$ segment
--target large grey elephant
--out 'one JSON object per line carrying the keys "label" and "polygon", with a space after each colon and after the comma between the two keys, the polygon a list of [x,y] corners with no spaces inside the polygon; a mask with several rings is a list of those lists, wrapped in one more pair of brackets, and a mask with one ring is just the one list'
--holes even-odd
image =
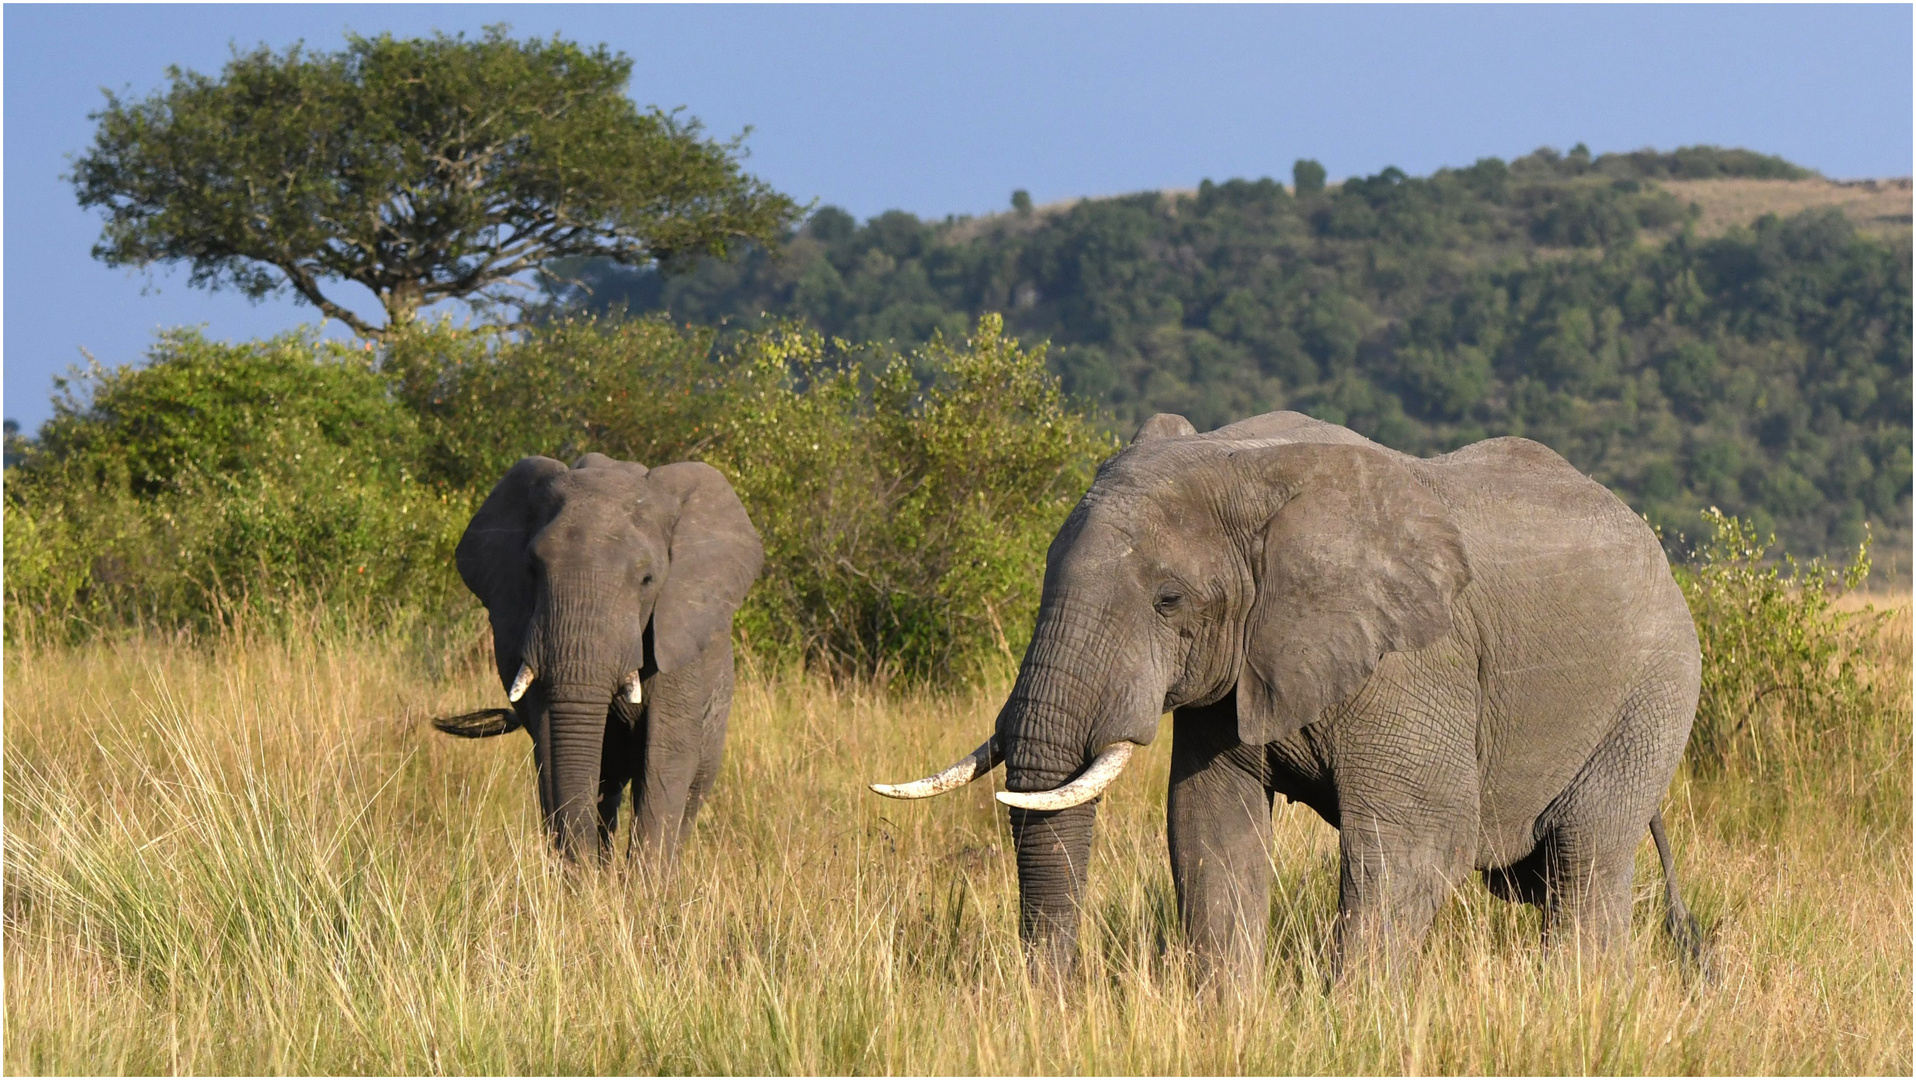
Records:
{"label": "large grey elephant", "polygon": [[631,844],[665,864],[673,860],[719,767],[733,689],[732,617],[764,562],[761,540],[724,475],[703,463],[681,462],[652,469],[593,453],[568,468],[550,457],[526,457],[513,466],[482,503],[456,549],[460,577],[488,608],[498,673],[514,706],[434,722],[450,734],[476,738],[524,728],[533,738],[542,816],[557,846],[571,856],[606,854],[626,785],[632,785],[635,823]]}
{"label": "large grey elephant", "polygon": [[1099,794],[1169,710],[1174,718],[1167,832],[1182,925],[1202,970],[1256,970],[1267,933],[1273,795],[1304,803],[1339,831],[1341,866],[1333,967],[1415,948],[1450,889],[1474,868],[1500,897],[1542,905],[1552,939],[1572,930],[1600,950],[1627,936],[1634,850],[1648,825],[1664,862],[1668,926],[1688,944],[1692,925],[1678,894],[1658,807],[1685,746],[1699,692],[1700,655],[1693,624],[1655,535],[1620,501],[1541,444],[1517,438],[1492,439],[1434,459],[1416,459],[1305,415],[1280,411],[1199,435],[1181,416],[1154,416],[1125,451],[1104,464],[1050,547],[1035,631],[992,738],[945,772],[910,785],[873,785],[881,794],[911,798],[945,792],[1003,763],[1020,879],[1021,932],[1035,966],[1071,963]]}

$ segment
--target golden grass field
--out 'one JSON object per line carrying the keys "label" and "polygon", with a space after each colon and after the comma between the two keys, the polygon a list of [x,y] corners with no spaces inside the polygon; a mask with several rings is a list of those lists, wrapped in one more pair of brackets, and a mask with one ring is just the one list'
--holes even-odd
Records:
{"label": "golden grass field", "polygon": [[[1737,226],[1748,226],[1767,213],[1786,218],[1808,209],[1829,206],[1843,211],[1862,233],[1881,239],[1911,233],[1912,191],[1910,178],[1853,181],[1724,178],[1695,180],[1659,180],[1655,182],[1686,204],[1694,203],[1700,212],[1693,229],[1698,237],[1716,237]],[[996,229],[1027,231],[1067,211],[1083,200],[1074,197],[1034,207],[1028,217],[1005,211],[961,220],[946,238],[952,242],[967,242]],[[1196,197],[1194,189],[1162,189],[1164,198],[1174,201]]]}
{"label": "golden grass field", "polygon": [[1323,988],[1322,950],[1335,906],[1334,833],[1302,809],[1282,807],[1266,981],[1235,1000],[1193,995],[1180,962],[1162,821],[1168,738],[1145,751],[1103,804],[1080,978],[1058,993],[1026,984],[1015,929],[1016,878],[1005,825],[986,783],[926,804],[889,803],[866,792],[866,781],[913,777],[969,748],[988,727],[1003,688],[935,697],[743,671],[723,776],[675,878],[565,867],[548,855],[536,821],[528,740],[452,741],[426,727],[428,717],[496,703],[501,691],[479,653],[360,634],[194,645],[148,640],[77,648],[9,647],[5,663],[5,1060],[8,1073],[1346,1073],[1910,1073],[1912,1065],[1910,622],[1906,604],[1868,644],[1876,708],[1870,723],[1779,760],[1782,739],[1710,782],[1680,775],[1665,804],[1686,894],[1714,936],[1717,985],[1687,980],[1658,929],[1661,887],[1650,844],[1640,849],[1634,963],[1605,971],[1539,948],[1537,914],[1496,901],[1473,880],[1444,911],[1417,969],[1402,982]]}
{"label": "golden grass field", "polygon": [[1720,235],[1733,226],[1746,226],[1767,213],[1787,217],[1808,209],[1827,206],[1835,207],[1851,218],[1860,232],[1880,237],[1911,231],[1912,198],[1911,181],[1907,178],[1875,181],[1838,182],[1821,179],[1779,180],[1730,178],[1701,180],[1662,180],[1657,183],[1686,203],[1695,203],[1702,212],[1695,226],[1696,234],[1705,237]]}

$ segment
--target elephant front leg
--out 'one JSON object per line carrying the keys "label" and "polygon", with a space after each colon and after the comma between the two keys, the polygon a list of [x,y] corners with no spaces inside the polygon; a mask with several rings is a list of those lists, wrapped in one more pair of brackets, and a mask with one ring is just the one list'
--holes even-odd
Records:
{"label": "elephant front leg", "polygon": [[601,759],[601,772],[597,810],[601,856],[608,857],[613,850],[612,839],[626,788],[639,773],[642,761],[642,746],[634,728],[635,717],[628,714],[626,708],[636,712],[636,707],[614,705],[609,712]]}
{"label": "elephant front leg", "polygon": [[698,813],[716,780],[721,765],[734,689],[734,667],[730,639],[715,643],[712,648],[721,650],[723,655],[715,659],[713,667],[713,690],[703,724],[703,739],[698,765],[688,792],[685,808],[681,816],[679,844],[683,845],[689,838]]}
{"label": "elephant front leg", "polygon": [[1379,971],[1394,977],[1401,974],[1416,953],[1436,913],[1467,866],[1457,851],[1445,851],[1443,844],[1432,842],[1429,836],[1368,815],[1347,813],[1340,834],[1339,906],[1333,942],[1332,979],[1337,982],[1355,970]]}
{"label": "elephant front leg", "polygon": [[1394,976],[1403,971],[1420,946],[1436,912],[1473,864],[1480,830],[1475,735],[1477,704],[1474,665],[1465,657],[1442,649],[1423,654],[1391,654],[1344,714],[1329,721],[1321,737],[1339,804],[1340,890],[1332,963],[1334,980],[1358,968],[1381,969]]}
{"label": "elephant front leg", "polygon": [[[726,648],[722,657],[705,655],[690,665],[652,677],[644,685],[645,707],[643,767],[635,785],[634,832],[631,843],[642,861],[662,867],[673,866],[702,793],[717,765],[717,753],[711,739],[714,710],[729,707],[731,683],[730,650]],[[723,660],[722,676],[717,661]]]}
{"label": "elephant front leg", "polygon": [[1261,747],[1246,747],[1236,741],[1234,725],[1217,724],[1198,710],[1179,710],[1174,719],[1172,762],[1167,811],[1167,830],[1182,927],[1201,983],[1212,983],[1222,976],[1247,982],[1255,979],[1261,970],[1267,931],[1271,875],[1271,794],[1262,774],[1264,756]]}

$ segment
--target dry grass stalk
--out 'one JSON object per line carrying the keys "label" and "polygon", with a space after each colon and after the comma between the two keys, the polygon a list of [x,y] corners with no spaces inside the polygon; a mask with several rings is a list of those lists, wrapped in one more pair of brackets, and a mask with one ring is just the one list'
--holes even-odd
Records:
{"label": "dry grass stalk", "polygon": [[1444,912],[1408,985],[1322,990],[1320,958],[1335,902],[1335,835],[1302,809],[1281,808],[1267,985],[1225,1005],[1192,996],[1180,963],[1162,828],[1167,739],[1145,750],[1104,803],[1082,977],[1062,1004],[1026,986],[1015,936],[1015,867],[988,783],[918,806],[869,796],[864,781],[910,775],[965,750],[989,722],[1003,688],[947,697],[884,693],[787,675],[744,679],[723,778],[677,878],[565,870],[547,856],[535,820],[526,742],[447,740],[425,718],[493,702],[497,681],[470,652],[435,656],[393,641],[233,641],[209,649],[155,642],[7,652],[5,716],[5,1051],[9,1072],[1386,1073],[1407,1072],[1904,1073],[1911,1071],[1910,622],[1905,612],[1874,643],[1878,729],[1768,784],[1680,779],[1666,804],[1688,894],[1715,934],[1721,984],[1706,992],[1687,982],[1659,933],[1655,859],[1647,843],[1640,858],[1635,971],[1593,971],[1539,950],[1536,914],[1495,901],[1473,881]]}

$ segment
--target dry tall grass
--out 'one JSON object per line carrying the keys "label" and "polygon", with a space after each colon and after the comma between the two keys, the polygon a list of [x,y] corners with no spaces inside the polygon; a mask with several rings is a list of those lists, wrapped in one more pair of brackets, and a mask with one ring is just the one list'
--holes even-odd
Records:
{"label": "dry tall grass", "polygon": [[232,641],[210,648],[151,642],[58,650],[8,649],[5,705],[5,1053],[8,1072],[1058,1073],[1529,1072],[1906,1073],[1911,1069],[1910,623],[1905,611],[1875,643],[1877,725],[1795,769],[1677,782],[1666,807],[1687,893],[1715,934],[1720,983],[1707,990],[1687,982],[1657,930],[1659,882],[1647,843],[1639,861],[1635,970],[1600,972],[1539,950],[1537,918],[1468,884],[1442,915],[1418,971],[1402,985],[1322,990],[1320,958],[1335,903],[1334,834],[1303,810],[1282,809],[1269,971],[1262,992],[1222,1004],[1192,996],[1180,967],[1162,828],[1165,739],[1146,751],[1106,800],[1096,853],[1082,978],[1062,1001],[1027,987],[1015,935],[1016,872],[987,784],[925,804],[892,804],[866,793],[865,781],[912,776],[967,749],[989,723],[998,695],[899,696],[787,677],[743,678],[723,777],[676,879],[565,869],[547,855],[536,822],[527,742],[516,736],[474,744],[438,737],[425,718],[492,702],[500,691],[480,662],[391,641]]}
{"label": "dry tall grass", "polygon": [[1717,236],[1736,226],[1747,226],[1766,213],[1787,217],[1811,208],[1834,206],[1850,217],[1860,231],[1880,237],[1910,233],[1912,200],[1909,178],[1842,183],[1820,179],[1788,180],[1730,178],[1697,180],[1665,180],[1657,182],[1686,203],[1695,202],[1702,212],[1695,226],[1698,236]]}

